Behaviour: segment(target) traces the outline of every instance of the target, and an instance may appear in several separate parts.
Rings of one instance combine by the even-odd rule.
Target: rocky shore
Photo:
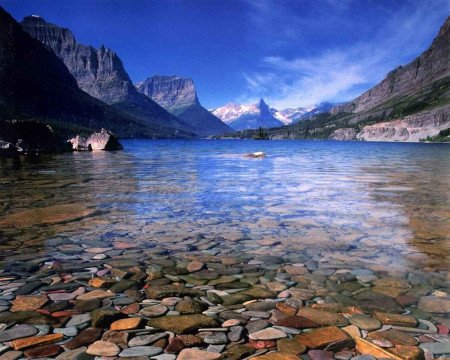
[[[67,141],[64,141],[61,136],[55,133],[50,125],[45,124],[38,121],[26,121],[13,120],[9,121],[0,121],[0,157],[16,157],[22,155],[55,154],[76,151],[93,151],[100,150],[111,151],[122,150],[123,148],[115,135],[106,129],[102,129],[98,132],[95,132],[88,136],[82,136],[78,135]]]
[[[29,359],[175,359],[244,359],[275,360],[279,359],[344,360],[400,359],[409,360],[448,358],[450,351],[450,299],[448,295],[448,275],[442,273],[431,280],[413,273],[396,275],[385,269],[374,270],[369,268],[321,266],[321,262],[312,260],[301,263],[286,263],[283,258],[267,255],[215,255],[202,252],[174,256],[163,250],[141,247],[137,244],[114,240],[110,242],[91,242],[87,245],[61,241],[53,245],[61,253],[57,259],[25,251],[19,253],[4,243],[0,247],[0,360]]]

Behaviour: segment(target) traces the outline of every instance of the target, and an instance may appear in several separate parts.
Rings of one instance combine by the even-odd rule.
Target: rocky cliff
[[[85,92],[125,113],[152,130],[154,137],[166,137],[189,136],[192,132],[192,128],[147,97],[139,93],[135,88],[120,59],[114,51],[103,46],[98,49],[78,43],[70,30],[47,22],[42,17],[36,16],[30,16],[23,19],[21,26],[30,35],[44,44],[58,56],[64,63],[77,82],[78,86]]]
[[[148,136],[149,132],[146,127],[91,96],[79,89],[76,81],[62,61],[38,41],[29,36],[13,18],[0,7],[0,115],[1,127],[7,127],[6,122],[11,120],[22,121],[33,119],[51,125],[55,132],[63,136],[68,136],[83,132],[88,133],[105,127],[123,137]],[[16,136],[21,128],[25,132],[32,127],[13,125]]]
[[[184,78],[177,76],[153,76],[135,85],[139,92],[145,95],[188,124],[193,127],[195,132],[201,136],[205,136],[229,133],[233,130],[201,105],[197,95],[193,80],[189,78]]]
[[[404,66],[399,66],[388,74],[386,78],[377,85],[350,102],[332,109],[332,114],[343,112],[359,113],[372,109],[397,97],[409,95],[432,84],[436,81],[450,76],[450,17],[448,17],[430,47],[418,57],[410,63]]]

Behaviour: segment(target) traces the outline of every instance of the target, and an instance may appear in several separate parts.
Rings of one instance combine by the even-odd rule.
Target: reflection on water
[[[450,147],[444,145],[322,142],[296,141],[263,142],[249,141],[125,141],[125,151],[113,153],[75,153],[18,162],[4,159],[0,164],[0,242],[3,256],[7,256],[9,250],[27,246],[47,255],[60,256],[61,249],[57,245],[63,238],[81,244],[118,240],[138,242],[144,247],[152,247],[173,252],[200,251],[212,254],[237,254],[241,253],[282,255],[291,261],[319,260],[322,266],[365,266],[402,272],[415,268],[427,271],[444,270],[449,252],[450,216]],[[250,159],[243,157],[245,153],[263,150],[269,155],[263,159]]]

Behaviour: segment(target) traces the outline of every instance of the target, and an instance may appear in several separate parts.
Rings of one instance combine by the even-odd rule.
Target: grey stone
[[[28,325],[18,325],[6,330],[0,332],[0,342],[12,341],[12,340],[36,335],[39,331],[36,327]]]
[[[135,346],[137,347],[132,347],[125,349],[121,352],[119,354],[120,357],[127,357],[146,356],[152,356],[160,354],[163,350],[163,349],[159,347],[147,346]]]

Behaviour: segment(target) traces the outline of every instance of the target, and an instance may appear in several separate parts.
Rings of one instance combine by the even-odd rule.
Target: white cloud
[[[404,13],[393,13],[386,9],[386,20],[368,42],[325,50],[316,56],[289,58],[278,55],[268,56],[261,59],[257,70],[243,74],[248,87],[246,93],[239,98],[252,98],[265,97],[270,105],[279,108],[308,106],[325,101],[344,101],[352,99],[381,80],[392,69],[413,59],[429,46],[430,39],[436,35],[442,18],[442,7],[449,9],[450,5],[446,0],[437,0],[432,2],[409,2]],[[266,31],[270,33],[270,16],[277,18],[290,16],[284,7],[280,7],[278,1],[265,0],[257,3],[254,7],[255,13],[252,14],[254,24],[264,26]],[[283,37],[280,41],[291,41],[296,26],[301,22],[304,27],[308,19],[300,19],[298,15],[292,15],[284,23],[289,24],[296,24],[283,26]],[[339,6],[338,10],[343,12],[351,1],[326,0],[332,6]],[[317,19],[313,19],[314,26],[318,25]]]

